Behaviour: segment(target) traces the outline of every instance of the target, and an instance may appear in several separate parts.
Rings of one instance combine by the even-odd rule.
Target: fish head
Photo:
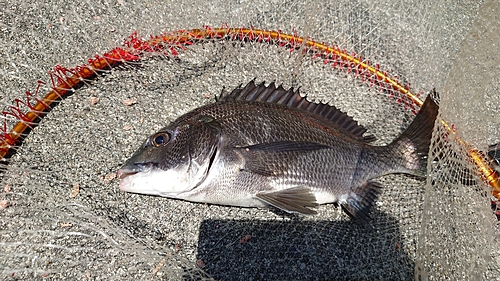
[[[181,118],[147,138],[146,140],[127,162],[118,170],[117,175],[121,180],[120,189],[124,191],[143,194],[156,195],[173,198],[180,198],[183,193],[191,191],[204,181],[212,164],[217,158],[217,149],[220,139],[220,126],[214,118],[202,115],[189,118]]]

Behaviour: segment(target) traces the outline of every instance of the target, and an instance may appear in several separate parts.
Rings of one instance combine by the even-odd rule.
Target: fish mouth
[[[119,169],[116,174],[119,179],[123,179],[127,177],[144,171],[154,165],[151,164],[126,164]]]
[[[135,179],[139,176],[139,177],[145,173],[149,173],[155,165],[154,163],[141,163],[129,164],[127,163],[119,169],[116,174],[117,178],[121,180],[119,185],[119,189],[123,191],[134,192],[138,191],[133,189],[134,184],[133,183]]]

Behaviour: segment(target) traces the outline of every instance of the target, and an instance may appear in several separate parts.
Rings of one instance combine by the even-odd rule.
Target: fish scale
[[[292,213],[315,214],[314,208],[319,204],[338,203],[349,214],[365,222],[369,222],[369,213],[382,187],[375,179],[388,173],[405,173],[424,176],[429,143],[438,108],[429,95],[416,118],[403,134],[387,146],[374,146],[369,143],[375,138],[366,134],[366,130],[351,117],[331,105],[311,102],[292,89],[286,90],[271,83],[267,87],[264,83],[257,85],[252,81],[243,88],[239,87],[228,94],[223,92],[214,103],[200,107],[182,116],[147,139],[117,173],[121,179],[120,189],[124,191],[162,196],[190,201],[246,207],[260,207],[273,206]]]

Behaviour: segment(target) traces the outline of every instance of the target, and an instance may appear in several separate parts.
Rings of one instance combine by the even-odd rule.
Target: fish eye
[[[161,132],[156,134],[152,137],[151,142],[155,147],[158,147],[166,145],[170,140],[170,134],[167,132]]]

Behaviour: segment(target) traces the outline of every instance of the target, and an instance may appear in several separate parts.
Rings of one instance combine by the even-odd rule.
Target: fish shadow
[[[201,222],[197,257],[204,270],[216,280],[409,280],[413,279],[414,264],[405,250],[398,224],[394,218],[386,214],[373,212],[378,222],[373,229],[367,229],[364,225],[347,220],[337,221],[314,221],[297,219],[284,221],[250,220],[206,220]]]

